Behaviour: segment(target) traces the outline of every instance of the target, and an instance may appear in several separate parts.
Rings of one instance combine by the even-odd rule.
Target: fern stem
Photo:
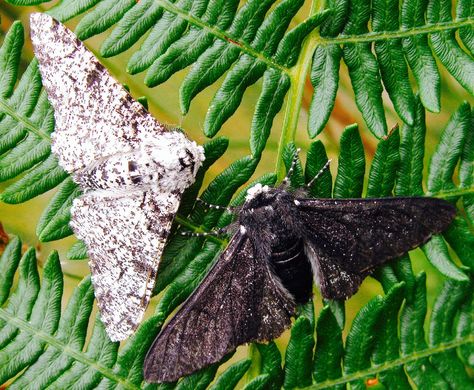
[[[0,112],[3,112],[10,116],[18,122],[22,124],[27,130],[33,133],[39,137],[49,141],[50,139],[49,135],[43,132],[33,123],[27,118],[19,115],[17,113],[4,99],[0,99]]]
[[[271,58],[265,56],[261,53],[253,49],[250,45],[236,37],[229,36],[227,32],[220,29],[215,26],[208,23],[188,13],[166,0],[155,0],[161,7],[167,11],[177,15],[191,24],[207,31],[216,37],[238,47],[242,51],[246,53],[273,68],[275,68],[285,73],[290,73],[289,69],[276,62]]]
[[[292,68],[290,73],[291,85],[287,100],[280,140],[278,147],[276,166],[275,170],[277,175],[277,182],[281,181],[285,176],[285,171],[283,155],[286,145],[294,141],[299,118],[306,78],[311,66],[313,53],[320,39],[319,33],[319,29],[311,32],[306,38],[304,42],[296,65]],[[310,16],[314,15],[321,6],[318,0],[312,2]]]
[[[87,356],[81,351],[71,349],[69,346],[61,342],[53,336],[46,333],[33,327],[27,322],[13,316],[4,309],[0,308],[0,318],[16,327],[22,331],[26,332],[43,341],[49,345],[68,355],[77,361],[82,363],[94,369],[99,372],[104,376],[114,381],[127,389],[134,390],[138,390],[140,388],[126,379],[116,374],[109,368],[98,364]]]
[[[380,365],[374,366],[368,369],[359,371],[336,379],[323,382],[304,388],[306,390],[322,389],[350,382],[358,379],[362,379],[368,376],[374,376],[379,373],[420,359],[427,358],[437,353],[445,352],[448,350],[467,344],[474,343],[474,335],[470,335],[463,338],[459,338],[446,343],[442,343],[420,351],[417,351],[412,354],[401,357],[397,359],[386,362]]]
[[[354,36],[348,36],[340,35],[336,37],[327,37],[321,38],[319,43],[322,45],[345,44],[364,43],[369,43],[377,41],[384,41],[404,38],[412,36],[429,34],[467,27],[474,25],[474,19],[468,18],[434,24],[429,24],[411,29],[392,31],[376,32],[378,33],[371,32]]]

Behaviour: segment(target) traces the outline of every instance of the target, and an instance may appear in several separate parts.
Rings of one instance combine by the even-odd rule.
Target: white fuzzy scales
[[[85,46],[63,25],[46,14],[31,14],[31,38],[44,85],[55,114],[55,131],[52,135],[52,149],[62,167],[71,174],[85,194],[73,202],[71,224],[75,234],[87,244],[93,282],[102,320],[112,341],[122,340],[132,333],[140,321],[151,297],[160,258],[175,214],[184,190],[194,182],[196,174],[204,159],[203,149],[179,131],[170,131],[155,119],[118,84]]]

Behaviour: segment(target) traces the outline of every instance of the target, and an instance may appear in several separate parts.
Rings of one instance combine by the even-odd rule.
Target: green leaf
[[[297,318],[291,329],[291,336],[286,350],[284,370],[285,376],[283,387],[287,389],[306,387],[312,383],[312,363],[313,349],[315,344],[314,335],[314,311],[312,300],[308,305],[311,313],[309,319],[303,309],[302,314]]]
[[[387,130],[386,121],[381,97],[382,89],[377,61],[371,51],[369,44],[362,43],[354,44],[350,43],[343,46],[343,57],[348,69],[355,95],[357,105],[368,127],[376,137],[380,138],[387,134]],[[368,30],[367,26],[370,16],[370,3],[361,1],[356,1],[350,3],[348,20],[343,32],[347,35],[366,33]]]
[[[8,245],[5,249],[0,258],[0,269],[6,270],[0,274],[0,304],[3,305],[7,299],[9,295],[11,287],[12,287],[13,279],[16,269],[20,260],[21,252],[21,244],[18,238],[14,238]]]
[[[84,345],[87,329],[87,324],[91,313],[94,296],[93,289],[90,280],[86,279],[77,286],[67,306],[61,316],[55,338],[70,349],[80,351]],[[48,348],[41,355],[35,363],[31,365],[21,376],[14,381],[10,388],[15,389],[24,389],[25,387],[34,385],[39,388],[43,388],[54,383],[55,379],[62,373],[70,368],[74,361],[72,357],[55,348]],[[45,371],[44,367],[49,367]]]
[[[456,15],[457,19],[461,19],[468,18],[474,14],[473,6],[474,6],[471,0],[459,0],[457,2]],[[459,35],[463,43],[469,50],[472,56],[474,52],[474,33],[473,29],[468,27],[464,27],[459,30]]]
[[[82,260],[87,258],[88,256],[87,252],[87,248],[84,242],[82,241],[78,241],[71,247],[67,253],[67,258],[70,260]]]
[[[435,59],[432,54],[429,45],[427,35],[415,35],[403,38],[402,42],[404,53],[419,87],[420,98],[424,106],[431,111],[439,113],[441,104],[440,99],[441,82]],[[425,11],[429,0],[423,0],[417,2],[403,1],[401,12],[401,26],[406,30],[425,25]]]
[[[207,49],[197,61],[183,81],[180,90],[180,103],[182,112],[187,113],[191,100],[200,92],[205,88],[215,82],[234,62],[238,57],[240,53],[238,47],[226,41],[216,40],[212,46]],[[251,42],[254,38],[258,28],[261,24],[264,18],[266,13],[275,0],[249,0],[239,9],[233,22],[228,31],[229,37],[241,37],[242,42]]]
[[[65,179],[67,178],[68,174],[58,165],[56,157],[51,155],[45,160],[38,164],[18,180],[4,190],[4,192],[0,195],[0,199],[6,203],[16,204],[25,202],[55,187]]]
[[[378,145],[370,170],[366,197],[382,197],[391,196],[396,174],[400,160],[399,151],[400,138],[398,128],[395,128],[386,139],[381,140]]]
[[[204,129],[206,136],[211,137],[215,135],[222,125],[235,111],[240,104],[244,92],[249,86],[253,84],[262,76],[266,69],[266,64],[244,53],[228,73],[222,85],[217,92],[212,100],[205,120]],[[276,48],[291,20],[303,3],[303,0],[283,0],[267,17],[264,21],[261,27],[257,30],[255,38],[252,42],[251,46],[265,54],[270,55],[274,54]]]
[[[141,72],[149,67],[174,41],[178,39],[188,26],[186,21],[169,12],[164,12],[163,16],[154,24],[148,36],[143,43],[138,51],[132,55],[127,65],[127,72],[134,74]],[[189,0],[181,0],[176,3],[183,11],[189,11],[193,2]],[[200,1],[195,3],[202,9],[203,3]],[[108,46],[113,45],[110,40]]]
[[[244,390],[261,390],[265,389],[270,381],[270,375],[266,374],[262,374],[254,378],[243,387]]]
[[[210,390],[233,390],[241,378],[242,378],[249,368],[251,364],[251,359],[245,359],[235,363],[226,369],[216,380],[210,388]]]
[[[81,194],[81,191],[76,183],[73,182],[71,178],[67,178],[60,185],[57,192],[43,213],[38,223],[36,233],[40,240],[44,242],[56,240],[68,236],[72,234],[72,230],[69,225],[70,217],[70,210],[73,200]]]
[[[455,264],[451,258],[449,254],[447,246],[441,236],[435,234],[427,243],[422,246],[423,251],[430,262],[438,271],[449,278],[459,281],[465,281],[469,279]]]
[[[23,331],[11,342],[4,347],[0,352],[0,382],[3,383],[7,380],[15,376],[29,366],[35,363],[42,353],[46,343],[43,337],[34,337],[35,332],[41,332],[41,334],[50,336],[56,332],[59,322],[61,306],[61,299],[63,288],[63,279],[60,267],[59,258],[57,253],[53,253],[48,259],[44,267],[42,285],[33,306],[27,323],[21,321],[23,328],[32,329],[33,332]],[[13,325],[17,325],[18,319],[13,315],[4,309],[0,309],[0,317],[4,322],[8,322]],[[20,376],[15,382],[21,381]],[[16,387],[14,382],[10,387]]]
[[[336,45],[329,45],[327,46],[318,46],[314,52],[311,73],[311,82],[314,90],[309,111],[308,126],[309,135],[312,138],[319,134],[324,128],[334,107],[339,81],[339,66],[342,55],[342,51],[340,47]]]
[[[343,29],[347,21],[350,2],[350,0],[328,0],[328,7],[332,12],[328,19],[322,23],[321,30],[321,36],[328,37],[333,37],[340,33]]]
[[[382,93],[382,88],[376,60],[372,53],[368,44],[346,44],[343,49],[343,57],[349,71],[356,99],[357,105],[368,127],[374,135],[378,138],[385,136],[387,132],[387,126],[381,97]]]
[[[415,121],[413,127],[405,124],[401,127],[400,156],[400,165],[397,174],[395,192],[396,196],[419,196],[423,195],[422,179],[423,177],[423,169],[424,149],[426,129],[425,120],[425,113],[423,108],[419,99],[415,99]]]
[[[357,125],[353,125],[346,127],[340,141],[340,151],[338,171],[334,186],[334,198],[343,198],[360,197],[362,193],[363,183],[363,179],[365,171],[365,158],[363,145],[359,134]]]
[[[182,380],[179,383],[176,387],[177,390],[202,390],[206,389],[208,385],[212,382],[217,371],[218,364],[213,364],[205,368],[186,377]]]
[[[451,341],[454,337],[454,320],[456,313],[459,309],[468,293],[472,293],[472,287],[464,283],[448,280],[444,285],[434,304],[430,322],[429,339],[429,345],[433,346],[443,342]],[[472,385],[472,381],[468,376],[462,363],[455,350],[448,350],[432,356],[431,361],[452,388],[468,388]]]
[[[426,292],[426,274],[420,273],[416,278],[413,301],[407,301],[400,314],[400,329],[401,351],[406,356],[427,348],[424,331],[424,322],[427,311]],[[443,378],[433,366],[427,358],[422,358],[408,363],[404,366],[407,372],[415,384],[419,387],[427,388],[448,389],[448,385]]]
[[[77,26],[75,32],[79,39],[84,40],[102,32],[114,24],[122,18],[128,10],[135,5],[135,0],[104,0],[99,2],[98,6],[93,11],[88,13],[80,22]]]
[[[376,330],[376,338],[375,347],[372,356],[372,361],[374,365],[382,364],[387,361],[398,359],[400,343],[398,336],[398,315],[404,299],[404,284],[400,283],[392,287],[384,298],[384,305],[380,316],[380,320]],[[378,378],[381,383],[386,386],[395,389],[412,389],[405,373],[403,367],[399,366],[388,370],[383,371],[379,374]]]
[[[94,6],[102,0],[70,0],[68,1],[61,1],[55,4],[55,6],[47,10],[47,12],[49,15],[62,22],[65,22],[70,19],[79,14],[81,14]]]
[[[356,372],[365,368],[370,367],[371,361],[370,359],[373,347],[377,324],[379,320],[383,307],[383,300],[381,296],[376,296],[366,305],[359,311],[354,319],[350,330],[346,340],[344,359],[344,372],[348,374]],[[351,382],[351,388],[358,389],[365,389],[365,382],[359,379]]]
[[[437,33],[430,34],[430,42],[433,50],[443,64],[462,86],[472,94],[474,94],[474,63],[469,55],[464,52],[458,44],[456,40],[454,31],[446,31]],[[427,20],[432,23],[449,22],[452,20],[451,15],[451,2],[443,0],[433,0],[429,3],[427,15]]]
[[[464,144],[464,147],[461,156],[459,171],[459,177],[460,187],[468,189],[474,186],[474,116],[471,111],[471,117],[469,127]],[[474,194],[468,195],[466,194],[463,198],[463,203],[464,209],[468,218],[472,225],[474,222]]]
[[[463,149],[465,139],[469,130],[469,126],[471,122],[470,113],[470,107],[468,103],[463,103],[451,117],[441,136],[441,138],[436,150],[431,158],[429,169],[427,185],[429,192],[434,193],[444,191],[448,191],[454,188],[452,177],[456,166]]]
[[[32,309],[37,299],[40,288],[40,283],[37,269],[35,251],[31,248],[25,252],[24,256],[20,259],[21,255],[18,246],[21,246],[21,242],[15,237],[8,245],[2,257],[2,270],[6,270],[6,276],[13,275],[19,263],[19,270],[18,285],[11,295],[6,306],[4,306],[5,311],[12,317],[16,318],[21,321],[28,321],[30,317]],[[14,340],[20,330],[13,324],[2,319],[0,321],[0,348],[2,349]],[[2,284],[3,291],[11,288],[11,280],[4,279],[5,285]]]
[[[282,73],[277,70],[270,69],[264,72],[262,92],[258,100],[252,122],[250,133],[250,146],[252,155],[259,156],[265,148],[266,142],[269,136],[273,121],[276,115],[281,109],[286,93],[290,87],[290,79],[287,74]]]
[[[315,14],[299,24],[287,33],[285,35],[278,46],[276,53],[274,57],[279,63],[283,63],[284,65],[289,67],[295,65],[298,59],[302,44],[304,40],[315,28],[323,23],[331,14],[330,10],[326,10]]]
[[[408,124],[413,124],[414,118],[414,96],[409,82],[408,69],[404,56],[401,41],[396,39],[388,41],[379,41],[375,43],[375,50],[380,67],[381,74],[384,85],[392,101],[397,112],[403,121]],[[399,10],[399,0],[374,0],[373,5],[373,18],[372,23],[373,31],[379,32],[394,31],[398,30]]]
[[[24,42],[24,29],[19,21],[13,23],[7,34],[4,38],[2,47],[0,49],[0,98],[3,100],[11,96],[18,76],[18,69],[21,56],[21,52]]]
[[[461,260],[464,265],[474,270],[474,259],[472,255],[474,252],[474,236],[466,220],[457,215],[449,227],[443,234],[449,244]]]
[[[316,382],[323,382],[329,379],[335,379],[340,377],[342,373],[341,363],[344,351],[342,336],[342,330],[333,313],[329,306],[325,306],[320,313],[317,323],[316,332],[317,337],[313,369],[313,376]],[[342,385],[336,388],[341,389]]]
[[[178,71],[195,62],[204,51],[213,43],[214,39],[212,34],[199,28],[191,27],[187,34],[174,42],[167,48],[166,52],[159,56],[150,67],[147,73],[145,81],[148,86],[155,86],[165,81]],[[214,25],[220,29],[226,29],[232,20],[239,2],[236,0],[227,1],[223,0],[210,0],[207,5],[207,9],[198,6],[194,9],[194,5],[202,3],[204,6],[206,2],[194,2],[191,11],[192,14],[201,18],[204,23]]]
[[[100,52],[103,57],[110,57],[118,54],[128,49],[156,23],[161,17],[163,13],[163,9],[159,6],[155,0],[143,0],[135,4],[119,21],[109,36],[105,39],[100,48]]]
[[[284,373],[281,365],[282,361],[281,355],[275,343],[270,341],[268,344],[256,344],[258,351],[261,356],[261,374],[268,374],[270,378],[266,388],[273,390],[281,389],[283,383],[283,379]]]
[[[466,298],[460,308],[455,330],[455,338],[461,338],[467,337],[474,333],[474,312],[473,308],[474,300],[474,295],[471,288],[471,293]],[[474,343],[470,343],[459,347],[459,351],[460,355],[466,365],[470,367],[474,367]]]

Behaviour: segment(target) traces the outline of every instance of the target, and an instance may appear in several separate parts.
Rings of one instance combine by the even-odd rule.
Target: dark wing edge
[[[173,382],[210,364],[218,362],[228,353],[236,349],[239,345],[252,341],[267,341],[277,337],[291,325],[291,316],[294,315],[295,307],[293,299],[271,272],[265,259],[256,254],[250,241],[247,236],[238,232],[232,239],[227,248],[221,255],[200,285],[156,338],[145,359],[144,374],[146,382]]]
[[[312,265],[315,282],[319,287],[324,298],[331,299],[346,299],[355,293],[365,277],[372,272],[374,268],[400,256],[426,242],[435,234],[440,233],[447,228],[455,216],[456,210],[454,206],[441,199],[422,197],[407,197],[405,198],[355,199],[298,199],[298,206],[305,228],[305,242],[307,255]]]

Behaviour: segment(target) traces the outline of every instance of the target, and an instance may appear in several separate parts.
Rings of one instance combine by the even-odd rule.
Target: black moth
[[[308,199],[287,191],[288,176],[277,189],[258,184],[250,189],[238,216],[239,228],[222,254],[200,285],[156,338],[145,359],[144,375],[147,382],[173,382],[206,366],[219,361],[238,346],[253,341],[268,341],[277,337],[291,325],[291,317],[295,315],[296,305],[311,299],[313,279],[325,299],[346,299],[355,293],[364,279],[377,267],[424,243],[433,235],[446,229],[455,215],[455,207],[443,200],[418,197],[367,199]]]

